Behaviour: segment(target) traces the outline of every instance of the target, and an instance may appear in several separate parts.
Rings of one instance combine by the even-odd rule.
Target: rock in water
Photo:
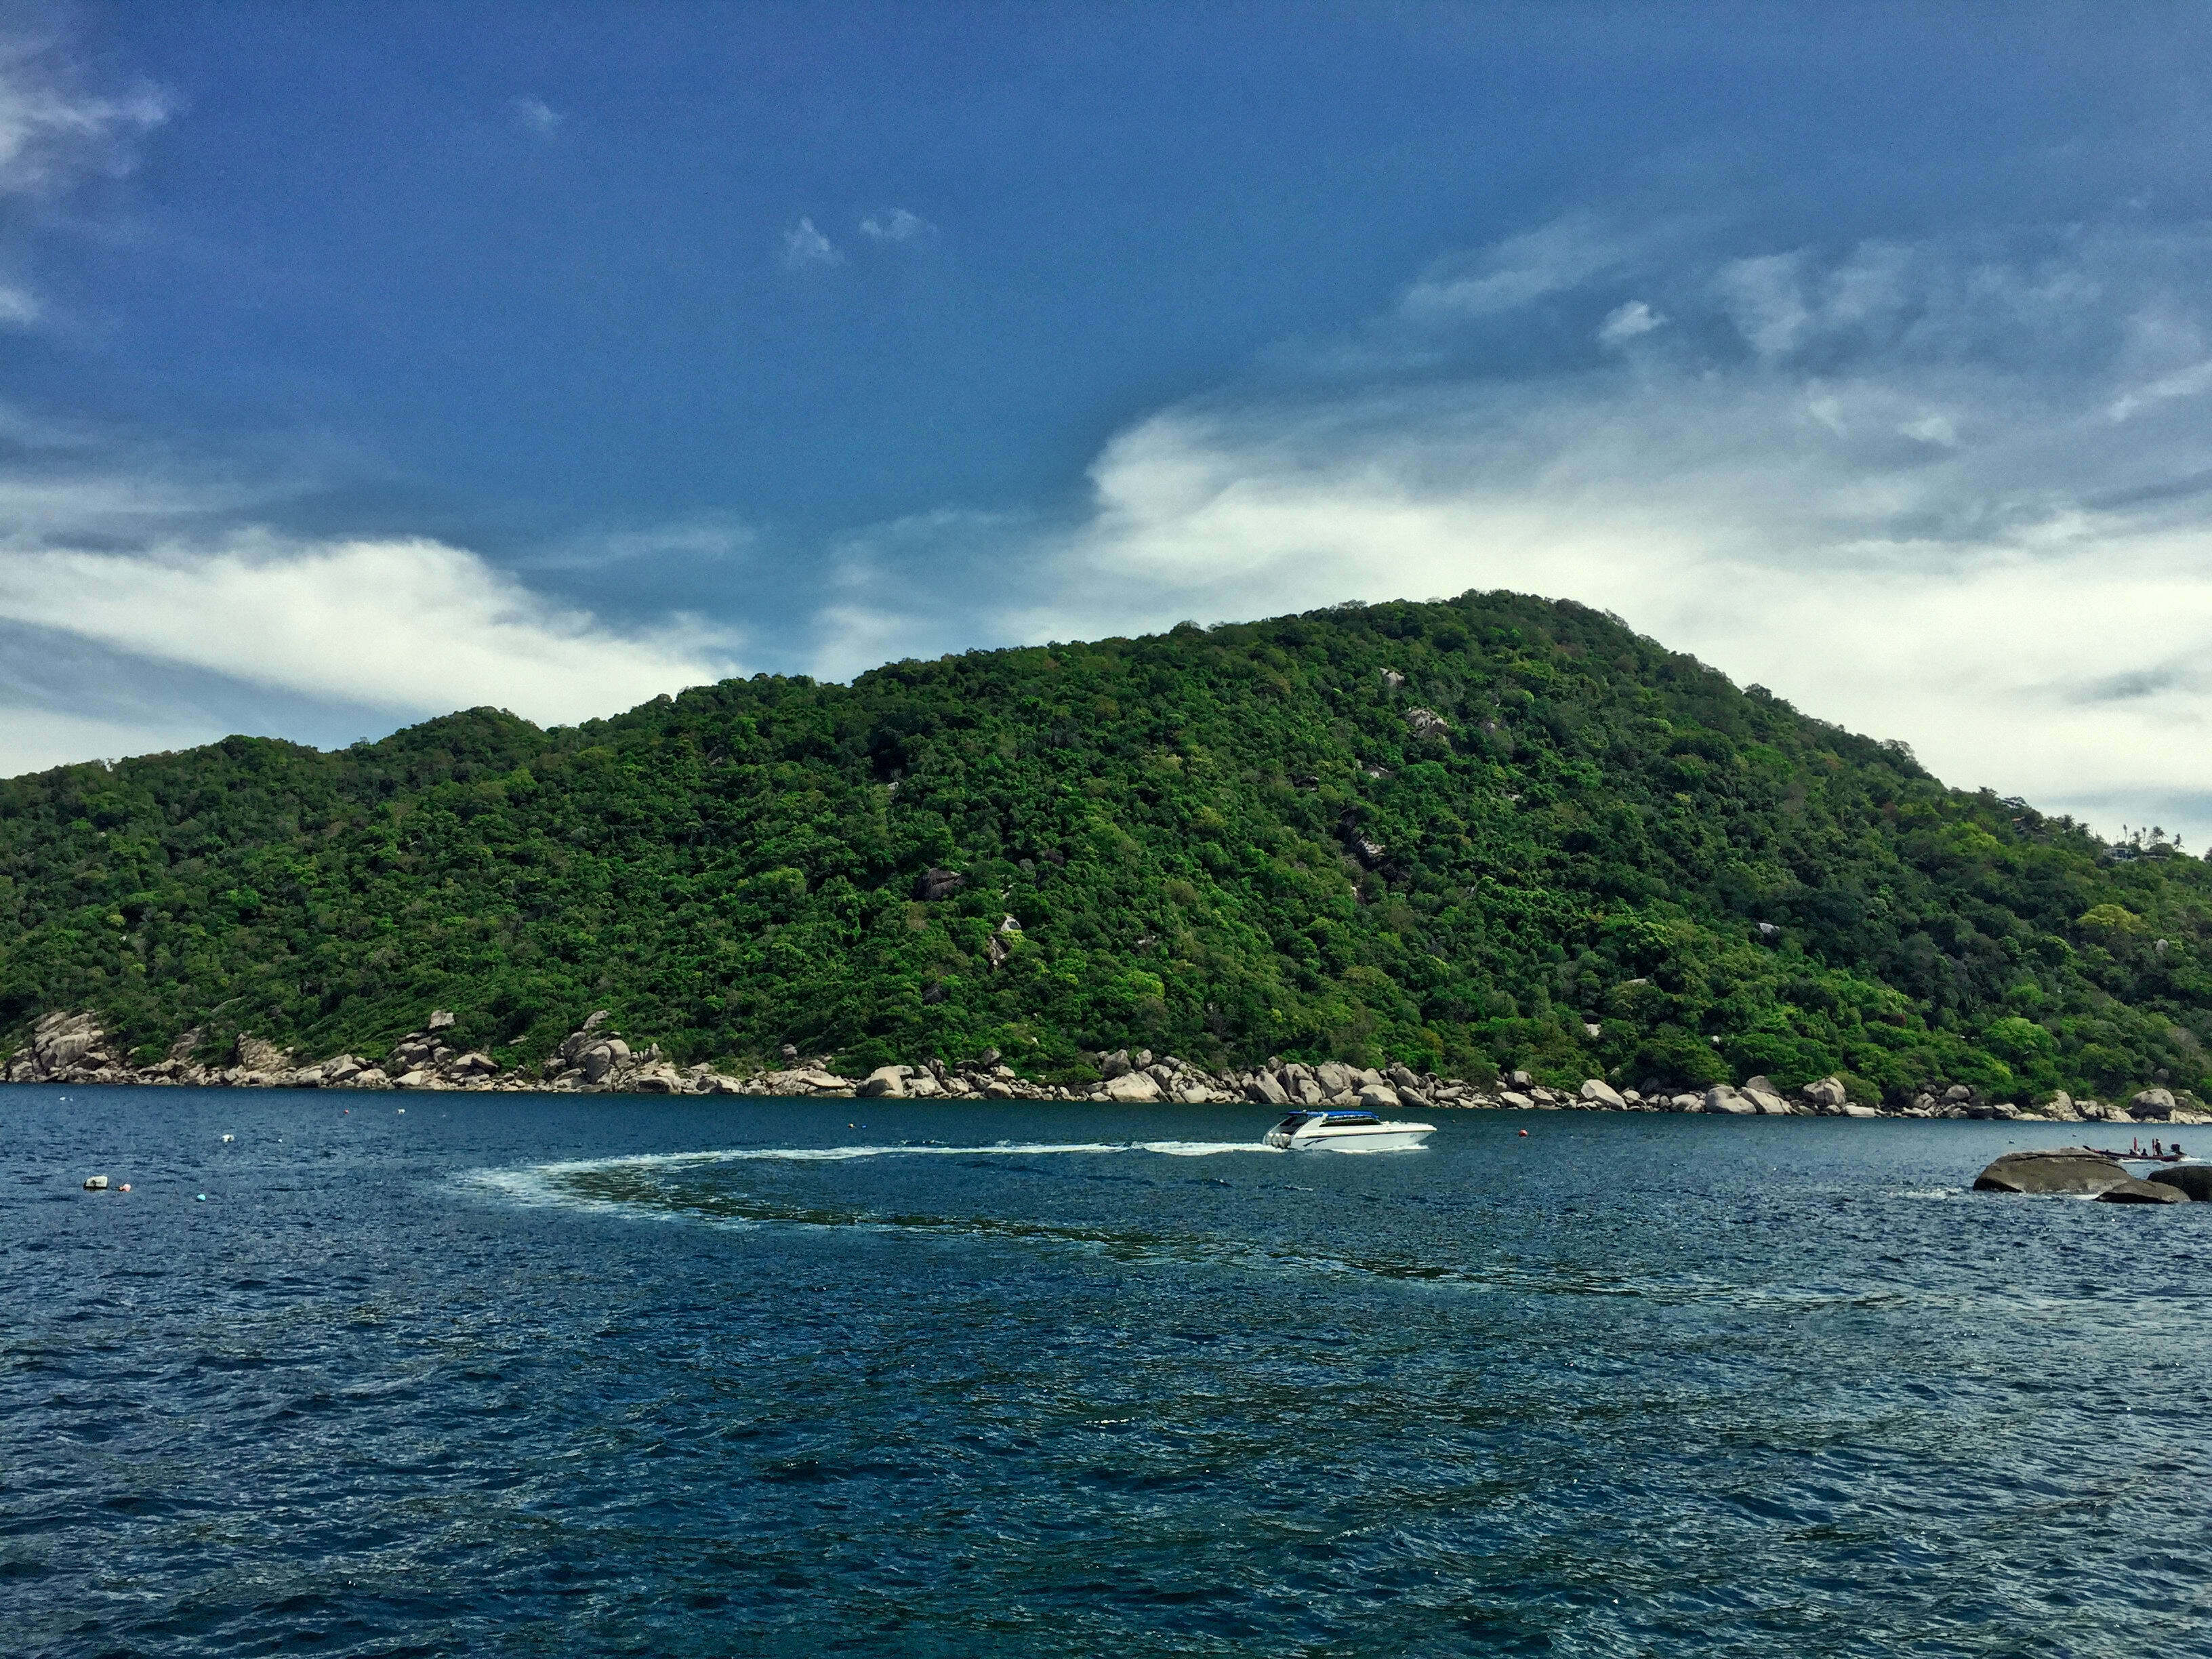
[[[2098,1195],[2131,1179],[2118,1164],[2082,1146],[2005,1153],[1985,1168],[1973,1182],[1974,1190],[2025,1194]]]
[[[2185,1203],[2190,1201],[2186,1194],[2173,1187],[2130,1178],[2096,1194],[2096,1201],[2108,1203],[2147,1204]]]
[[[2174,1188],[2193,1201],[2212,1202],[2212,1165],[2193,1164],[2157,1170],[2147,1177],[2148,1182]]]

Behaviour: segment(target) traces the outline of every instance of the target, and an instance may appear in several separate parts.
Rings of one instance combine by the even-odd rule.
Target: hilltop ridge
[[[1023,1077],[1087,1085],[1103,1052],[1146,1047],[1221,1068],[1279,1056],[1487,1079],[1498,1067],[1571,1085],[1588,1077],[1688,1089],[1764,1076],[1789,1089],[1833,1074],[1870,1099],[1962,1084],[1993,1098],[2212,1089],[2211,869],[2164,846],[2115,848],[2021,802],[1945,788],[1906,751],[1808,717],[1586,607],[1500,592],[1356,607],[1138,638],[989,651],[886,665],[843,686],[762,675],[550,732],[494,709],[472,709],[332,753],[257,738],[0,782],[0,1026],[19,1044],[42,1013],[85,1008],[144,1063],[189,1031],[204,1056],[229,1053],[240,1032],[305,1052],[383,1055],[434,1006],[454,1012],[456,1044],[514,1066],[541,1063],[597,1008],[676,1061],[831,1055],[847,1070],[998,1049]]]

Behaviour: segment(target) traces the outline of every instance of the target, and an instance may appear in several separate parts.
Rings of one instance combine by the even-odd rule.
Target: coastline
[[[422,1029],[400,1038],[382,1062],[348,1053],[301,1065],[292,1052],[247,1034],[238,1036],[230,1064],[213,1066],[192,1059],[201,1033],[185,1031],[161,1061],[136,1066],[117,1054],[94,1013],[48,1013],[0,1074],[4,1082],[94,1086],[313,1088],[363,1091],[1018,1101],[1121,1104],[1256,1104],[1291,1110],[1315,1108],[1377,1111],[1474,1109],[1605,1111],[2080,1122],[2209,1124],[2212,1114],[2163,1088],[2141,1090],[2123,1104],[2057,1095],[2032,1109],[1985,1097],[1965,1084],[1922,1091],[1909,1106],[1852,1100],[1838,1078],[1824,1078],[1785,1092],[1763,1077],[1698,1090],[1621,1089],[1595,1078],[1571,1090],[1541,1084],[1520,1070],[1486,1084],[1394,1066],[1382,1069],[1272,1058],[1260,1067],[1211,1071],[1176,1056],[1121,1050],[1096,1055],[1101,1079],[1080,1089],[1024,1079],[994,1049],[962,1063],[931,1059],[880,1066],[863,1077],[847,1076],[787,1049],[783,1066],[735,1072],[702,1063],[679,1068],[653,1043],[634,1050],[599,1011],[585,1021],[541,1067],[502,1067],[485,1051],[457,1049],[443,1038],[456,1018],[438,1010]]]

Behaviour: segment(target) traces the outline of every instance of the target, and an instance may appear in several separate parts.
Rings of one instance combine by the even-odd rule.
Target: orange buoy
[[[1524,1128],[1517,1132],[1520,1138],[1527,1138],[1529,1133]]]

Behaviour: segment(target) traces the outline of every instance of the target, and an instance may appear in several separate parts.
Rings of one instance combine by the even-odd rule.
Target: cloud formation
[[[566,117],[536,97],[523,95],[510,99],[506,106],[510,118],[521,131],[548,142],[556,137]]]
[[[817,229],[810,217],[802,217],[796,225],[783,233],[784,262],[787,267],[794,270],[834,265],[842,263],[844,256],[826,236]]]
[[[1221,393],[1158,412],[1118,434],[1092,466],[1092,507],[1076,525],[1028,527],[990,625],[999,638],[1038,640],[1267,614],[1351,598],[1418,597],[1497,586],[1583,600],[1826,718],[1911,743],[1947,781],[2014,792],[2111,823],[2154,815],[2212,833],[2212,298],[2203,282],[2212,234],[2063,230],[1996,241],[1871,242],[1846,249],[1739,250],[1685,258],[1668,235],[1627,237],[1579,218],[1515,238],[1422,278],[1351,354],[1316,353],[1329,371],[1307,383]],[[854,542],[854,588],[836,601],[858,647],[893,638],[895,559],[883,553],[929,527],[917,520]],[[1536,307],[1587,318],[1551,362],[1499,375],[1457,333],[1506,325]],[[1466,360],[1465,374],[1403,374],[1407,356],[1374,349],[1383,337],[1421,340],[1430,362]]]
[[[270,688],[416,717],[479,704],[496,704],[541,722],[570,723],[736,672],[727,635],[680,617],[647,635],[617,634],[586,612],[554,605],[467,551],[424,539],[298,544],[244,536],[215,551],[169,549],[126,554],[48,549],[0,556],[0,618],[63,632],[136,657],[200,669]]]
[[[872,215],[860,221],[859,228],[863,234],[878,242],[904,243],[927,240],[938,234],[936,226],[905,208],[893,208],[881,213]]]
[[[39,196],[55,194],[92,173],[125,173],[135,161],[135,140],[167,118],[172,101],[161,89],[145,84],[103,94],[85,88],[80,75],[52,44],[40,40],[0,39],[0,195]]]

